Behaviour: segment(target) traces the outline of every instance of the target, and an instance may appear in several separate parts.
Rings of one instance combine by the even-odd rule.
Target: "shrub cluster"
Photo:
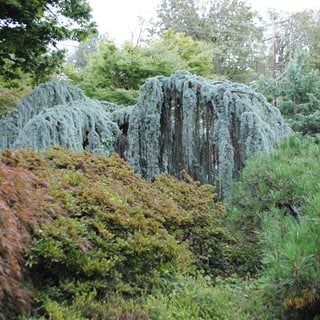
[[[230,239],[218,220],[225,214],[223,205],[215,202],[211,188],[197,183],[186,177],[184,183],[168,176],[161,176],[152,183],[143,180],[116,155],[109,158],[84,152],[78,153],[56,147],[40,153],[25,150],[3,152],[1,159],[4,167],[11,166],[13,170],[27,172],[37,181],[46,181],[45,189],[54,205],[63,209],[59,215],[49,214],[50,218],[37,225],[32,225],[30,235],[34,238],[26,251],[25,263],[28,267],[28,279],[33,285],[37,303],[34,310],[41,310],[40,314],[48,315],[55,319],[59,319],[59,313],[64,314],[70,313],[74,319],[90,318],[90,308],[83,307],[79,300],[91,298],[95,301],[105,301],[107,297],[118,296],[136,298],[147,292],[165,274],[190,274],[198,267],[218,273],[223,267],[223,251]],[[40,199],[39,190],[29,199],[36,210],[30,209],[30,215],[43,214],[50,209],[39,204]],[[32,192],[28,186],[20,185],[27,192]],[[11,177],[7,175],[4,179],[5,183]],[[18,193],[21,187],[16,185]]]
[[[296,137],[292,136],[269,156],[263,155],[258,155],[248,162],[243,172],[239,182],[235,184],[233,195],[230,200],[232,221],[241,222],[245,241],[243,245],[249,247],[252,255],[261,259],[263,273],[266,278],[267,291],[274,296],[290,319],[313,319],[313,316],[320,314],[320,211],[320,192],[319,188],[320,174],[320,151],[319,138],[305,138],[301,140]],[[249,237],[254,237],[255,241],[248,241]]]
[[[162,174],[152,182],[144,181],[116,155],[109,158],[84,152],[78,153],[56,147],[37,153],[27,150],[3,152],[0,159],[0,183],[1,230],[5,236],[0,238],[0,298],[2,319],[15,319],[25,310],[18,320],[107,319],[205,319],[314,320],[319,318],[320,292],[320,195],[319,186],[320,146],[318,137],[300,139],[292,136],[270,155],[257,155],[248,161],[230,196],[227,215],[223,206],[215,201],[211,187],[198,184],[185,175],[183,181]]]

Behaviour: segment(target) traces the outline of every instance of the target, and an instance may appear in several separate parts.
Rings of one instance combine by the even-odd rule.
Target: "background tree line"
[[[87,1],[30,1],[26,4],[21,0],[1,3],[0,79],[2,88],[0,99],[1,114],[7,112],[23,92],[55,75],[63,74],[73,82],[81,87],[88,96],[126,105],[134,104],[140,87],[148,77],[159,75],[169,75],[181,68],[210,79],[226,79],[250,85],[265,95],[270,102],[278,106],[296,130],[306,133],[318,132],[319,87],[320,49],[320,11],[310,10],[293,13],[270,11],[268,17],[261,18],[246,0],[160,0],[157,10],[157,18],[152,23],[140,20],[138,28],[138,40],[124,43],[120,46],[111,41],[107,35],[97,35],[90,14],[90,8]],[[58,42],[65,39],[72,39],[80,41],[76,51],[63,61],[64,51],[54,49]],[[61,17],[68,21],[66,25],[61,24]],[[21,37],[20,43],[15,41],[16,37]]]

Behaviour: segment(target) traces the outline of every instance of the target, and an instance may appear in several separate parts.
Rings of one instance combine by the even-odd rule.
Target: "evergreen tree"
[[[257,85],[259,91],[268,96],[270,100],[274,98],[283,115],[287,118],[289,123],[294,130],[301,132],[304,134],[314,134],[320,132],[320,76],[318,70],[316,70],[310,62],[310,56],[305,52],[299,52],[289,64],[283,74],[277,78],[275,82],[270,79],[261,77]]]

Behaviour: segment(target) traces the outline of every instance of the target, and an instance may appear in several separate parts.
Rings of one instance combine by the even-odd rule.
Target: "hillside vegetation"
[[[0,239],[1,254],[0,271],[2,319],[185,319],[318,319],[320,298],[319,259],[320,254],[319,179],[320,146],[318,138],[301,140],[293,136],[270,155],[257,155],[248,162],[230,197],[226,213],[224,206],[215,201],[211,186],[201,186],[186,175],[183,182],[162,174],[153,182],[142,181],[118,156],[106,157],[83,152],[75,152],[57,147],[38,153],[26,150],[14,151],[7,150],[2,153],[0,189],[2,216],[1,224],[5,236]]]
[[[221,225],[220,219],[225,213],[223,206],[213,201],[212,187],[199,185],[186,176],[184,181],[179,181],[169,176],[161,176],[153,183],[142,180],[118,156],[106,157],[85,153],[77,153],[59,148],[52,148],[40,154],[29,151],[4,151],[1,161],[1,201],[5,214],[1,218],[2,229],[6,236],[1,238],[1,253],[4,259],[0,260],[2,317],[6,319],[16,319],[18,311],[27,309],[34,313],[47,316],[51,319],[56,319],[67,310],[71,314],[68,319],[92,319],[96,311],[95,303],[109,301],[109,297],[118,296],[137,298],[152,288],[163,275],[192,274],[198,268],[213,274],[223,272],[224,248],[232,241]],[[103,315],[97,318],[107,318],[114,313],[104,307]],[[92,311],[78,301],[92,300]]]
[[[292,4],[287,5],[288,13],[272,9],[262,18],[251,0],[158,0],[155,16],[148,22],[141,16],[131,34],[131,40],[121,44],[107,35],[98,34],[97,25],[92,19],[90,4],[95,7],[99,1],[82,0],[8,0],[0,3],[0,320],[320,320],[320,9],[313,9],[291,12]],[[61,40],[74,40],[71,51],[58,49]],[[106,6],[104,10],[116,15],[112,1],[100,1]]]

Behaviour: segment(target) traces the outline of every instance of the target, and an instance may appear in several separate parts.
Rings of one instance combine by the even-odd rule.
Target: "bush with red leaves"
[[[29,171],[21,168],[12,168],[0,162],[0,319],[7,319],[13,317],[15,313],[26,309],[30,306],[32,299],[30,291],[28,289],[28,285],[24,283],[23,256],[27,252],[28,244],[31,242],[34,231],[44,219],[58,212],[59,208],[52,205],[51,200],[47,193],[47,189],[49,185],[45,180],[37,177]]]

